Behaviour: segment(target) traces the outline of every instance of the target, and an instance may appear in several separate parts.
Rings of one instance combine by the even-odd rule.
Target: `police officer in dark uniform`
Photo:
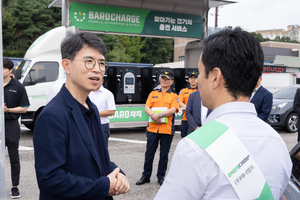
[[[20,168],[19,153],[18,153],[20,133],[20,126],[18,120],[21,113],[25,113],[30,105],[29,102],[26,91],[23,85],[18,81],[12,78],[11,75],[14,66],[12,61],[8,58],[3,58],[3,75],[4,97],[4,101],[5,123],[5,144],[7,147],[10,160],[11,168],[11,175],[12,183],[11,194],[11,198],[18,198],[21,196],[19,191],[17,187],[19,185],[20,173]]]
[[[145,154],[144,171],[140,180],[136,182],[136,185],[141,185],[145,183],[149,183],[152,172],[153,161],[155,153],[159,142],[160,144],[160,156],[157,175],[159,185],[163,183],[167,167],[168,161],[168,156],[174,134],[174,128],[175,112],[178,112],[179,106],[179,99],[177,94],[171,90],[171,86],[174,81],[174,76],[172,71],[166,68],[160,76],[160,88],[153,91],[149,94],[145,107],[145,111],[151,119],[148,126],[147,131],[147,149]]]

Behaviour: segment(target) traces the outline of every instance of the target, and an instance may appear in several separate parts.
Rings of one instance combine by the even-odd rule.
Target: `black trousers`
[[[168,160],[168,156],[172,141],[173,137],[173,135],[155,133],[149,132],[147,130],[147,149],[145,154],[144,171],[142,175],[144,177],[150,178],[152,173],[153,163],[154,158],[156,150],[157,150],[158,144],[160,144],[160,156],[158,165],[157,178],[164,178],[167,168]]]
[[[20,173],[20,165],[18,148],[19,148],[20,128],[20,124],[19,126],[18,120],[5,120],[5,144],[7,147],[10,160],[11,168],[11,172],[12,186],[17,186],[19,185]]]
[[[187,136],[189,126],[187,121],[183,120],[182,120],[180,129],[181,131],[181,138],[183,138]]]

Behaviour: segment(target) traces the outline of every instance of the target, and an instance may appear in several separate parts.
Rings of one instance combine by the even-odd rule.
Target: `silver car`
[[[272,127],[277,128],[283,128],[288,132],[297,132],[298,128],[297,127],[298,116],[293,109],[293,107],[294,97],[298,88],[300,88],[300,85],[293,85],[288,87],[287,87],[280,90],[273,94],[273,104],[272,109],[267,121]]]

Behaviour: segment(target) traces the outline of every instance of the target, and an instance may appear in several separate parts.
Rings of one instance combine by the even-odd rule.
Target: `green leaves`
[[[8,10],[7,8],[3,8],[3,14],[2,25],[3,33],[2,31],[3,42],[4,50],[7,50],[7,48],[15,39],[15,35],[16,31],[15,26],[16,22],[15,18],[13,18],[11,14]]]
[[[48,6],[53,0],[4,0],[3,17],[3,45],[6,52],[20,51],[25,53],[29,47],[39,36],[52,29],[61,25],[61,8],[48,8]],[[107,47],[108,51],[107,60],[114,62],[152,63],[153,64],[169,62],[173,62],[173,39],[154,38],[150,38],[134,36],[100,34],[99,37],[103,40]]]
[[[160,63],[174,62],[173,61],[173,53],[174,49],[173,44],[174,39],[156,38],[144,38],[145,45],[144,46],[141,51],[146,54],[145,55],[141,60],[142,63],[151,63],[154,65]]]
[[[7,6],[2,9],[8,12],[7,16],[11,15],[11,21],[15,22],[10,24],[10,29],[3,26],[3,32],[9,32],[14,38],[13,40],[9,40],[7,45],[10,51],[16,50],[20,50],[25,52],[34,41],[41,35],[51,29],[56,27],[60,25],[61,16],[60,9],[56,8],[49,8],[47,7],[52,0],[38,0],[40,1],[32,0],[7,0]]]

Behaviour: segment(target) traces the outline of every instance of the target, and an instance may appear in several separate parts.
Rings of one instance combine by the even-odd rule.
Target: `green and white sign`
[[[114,115],[109,117],[110,122],[120,122],[137,121],[148,121],[149,117],[144,111],[144,107],[116,107],[116,110]]]
[[[231,184],[240,199],[243,200],[253,199],[258,200],[275,200],[271,192],[270,188],[258,166],[246,148],[233,131],[229,129],[226,125],[213,120],[203,126],[187,136],[187,138],[191,139],[200,146],[211,156],[221,169]]]
[[[118,7],[107,6],[91,4],[78,3],[70,2],[69,17],[71,23],[70,25],[82,30],[100,31],[109,32],[149,35],[155,35],[175,37],[200,38],[203,38],[203,29],[204,17],[199,15],[193,15],[174,13],[162,12],[146,10]]]
[[[144,112],[145,107],[116,107],[116,110],[114,115],[109,117],[109,121],[112,122],[123,122],[140,121],[147,121],[149,120],[149,116]],[[180,109],[178,113],[175,114],[175,119],[182,119],[182,110]]]

